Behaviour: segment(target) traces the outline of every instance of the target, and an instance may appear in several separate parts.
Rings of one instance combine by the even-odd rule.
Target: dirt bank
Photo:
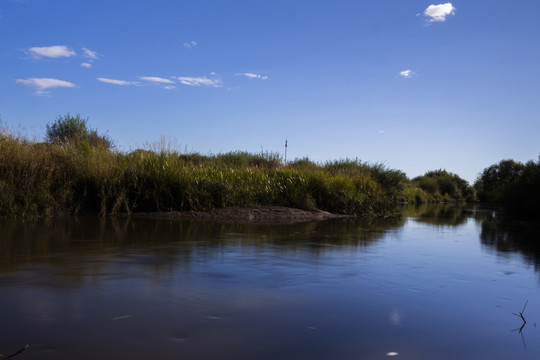
[[[298,222],[346,217],[345,215],[340,215],[322,211],[309,211],[279,206],[256,206],[252,207],[230,207],[204,211],[176,212],[135,213],[131,216],[138,216],[155,218],[193,220],[218,221],[235,222],[276,222],[283,223]]]

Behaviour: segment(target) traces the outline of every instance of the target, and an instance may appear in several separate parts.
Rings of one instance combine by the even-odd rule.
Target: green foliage
[[[348,159],[316,164],[307,158],[299,159],[283,165],[279,154],[266,152],[255,154],[240,151],[214,155],[177,153],[163,141],[151,149],[138,149],[129,153],[111,151],[111,141],[88,127],[87,120],[67,114],[47,126],[46,143],[36,143],[11,135],[4,130],[0,135],[0,217],[27,218],[63,213],[68,214],[108,214],[137,212],[203,210],[229,206],[280,205],[309,210],[321,210],[350,215],[387,215],[392,213],[399,202],[458,201],[474,199],[474,192],[463,179],[443,170],[433,171],[410,182],[402,171],[387,168],[381,164],[369,164],[356,159]],[[529,178],[534,179],[537,174],[531,171]]]
[[[46,125],[46,132],[45,141],[51,144],[60,145],[62,146],[80,144],[95,147],[104,147],[108,149],[112,148],[112,141],[106,136],[97,134],[97,131],[92,129],[87,126],[87,119],[82,119],[78,113],[74,118],[68,113],[67,115],[58,117],[54,122]]]
[[[379,185],[382,191],[386,192],[385,196],[395,202],[403,200],[406,196],[406,188],[408,180],[405,174],[401,171],[386,168],[383,164],[370,164],[363,162],[358,159],[344,159],[346,160],[332,161],[325,163],[324,169],[331,174],[356,179],[370,179]]]
[[[483,171],[475,183],[475,187],[479,194],[479,198],[484,201],[502,204],[517,214],[528,217],[531,216],[538,216],[540,213],[539,203],[540,205],[540,156],[537,162],[529,161],[525,164],[511,160],[503,160],[496,164],[490,166]]]
[[[476,200],[476,193],[474,188],[469,185],[467,181],[461,178],[457,175],[441,169],[440,170],[430,171],[423,175],[412,180],[410,186],[413,190],[409,190],[408,194],[409,202],[412,195],[416,199],[415,203],[426,202],[459,202],[464,201],[471,202]]]
[[[261,152],[260,154],[251,154],[247,152],[236,151],[223,154],[219,154],[214,157],[215,162],[214,166],[219,166],[227,168],[260,168],[271,169],[276,168],[281,165],[281,159],[278,153]]]
[[[391,213],[396,204],[395,193],[400,191],[402,178],[399,172],[357,162],[336,162],[323,167],[301,159],[284,167],[278,155],[270,153],[253,154],[238,152],[207,156],[196,154],[180,154],[171,150],[157,151],[139,149],[129,153],[114,152],[103,146],[91,146],[85,138],[66,141],[52,141],[45,143],[36,143],[4,134],[0,138],[0,218],[30,218],[58,214],[98,214],[103,215],[134,212],[202,210],[229,206],[280,205],[309,210],[322,210],[351,215],[374,215]],[[50,125],[51,134],[62,128]],[[384,186],[397,186],[393,190]],[[399,181],[394,180],[397,174]]]
[[[425,191],[418,187],[411,186],[409,185],[406,190],[406,199],[403,201],[405,202],[413,204],[422,204],[431,202],[435,202],[434,201]]]
[[[306,157],[298,159],[296,159],[293,161],[287,163],[287,168],[298,170],[310,171],[314,171],[319,169],[319,166],[314,162],[310,160]]]
[[[508,193],[514,191],[518,181],[522,175],[525,167],[522,163],[506,159],[508,160],[503,160],[484,169],[478,180],[476,181],[475,186],[479,193],[480,201],[497,202],[501,202],[506,197]]]

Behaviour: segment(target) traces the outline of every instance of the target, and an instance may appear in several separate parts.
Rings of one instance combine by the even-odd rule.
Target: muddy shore
[[[230,207],[204,211],[173,212],[134,213],[130,216],[139,217],[202,221],[222,221],[229,222],[266,223],[270,222],[283,223],[299,222],[321,220],[348,217],[345,215],[334,214],[323,211],[309,211],[279,206],[255,206],[251,207]]]

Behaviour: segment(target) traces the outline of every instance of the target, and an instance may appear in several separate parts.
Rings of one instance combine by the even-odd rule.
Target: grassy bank
[[[59,214],[97,214],[104,215],[135,212],[204,210],[229,206],[280,205],[309,210],[318,209],[336,213],[354,215],[389,215],[399,202],[455,201],[461,199],[462,192],[451,184],[447,187],[452,193],[444,193],[444,176],[435,176],[436,187],[426,185],[429,181],[418,180],[409,181],[403,172],[387,168],[379,164],[370,164],[357,160],[342,160],[318,164],[306,159],[298,159],[285,165],[276,153],[251,154],[244,152],[209,155],[194,153],[185,154],[162,147],[155,149],[139,149],[128,153],[116,151],[112,148],[112,141],[89,128],[85,119],[68,115],[47,126],[46,142],[31,141],[3,130],[0,135],[0,218],[30,218]]]
[[[399,172],[357,162],[344,161],[322,166],[306,167],[296,162],[284,167],[276,154],[251,154],[240,152],[208,156],[197,154],[182,154],[172,151],[158,151],[138,150],[128,153],[112,151],[104,146],[91,146],[85,141],[64,145],[34,142],[4,134],[0,137],[0,217],[11,218],[29,218],[63,213],[70,214],[113,214],[121,212],[203,210],[227,206],[280,205],[310,210],[319,209],[337,213],[357,215],[379,215],[391,212],[398,193],[403,189],[406,178]],[[392,187],[386,187],[384,182],[396,174],[399,178]]]

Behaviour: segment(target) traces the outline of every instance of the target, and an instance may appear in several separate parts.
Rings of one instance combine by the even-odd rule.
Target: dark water
[[[405,209],[403,218],[369,221],[354,219],[287,225],[193,223],[144,219],[111,219],[83,218],[76,221],[32,224],[0,223],[0,354],[9,355],[29,343],[30,347],[14,359],[387,359],[540,359],[540,260],[538,226],[527,223],[506,223],[494,212],[477,208],[428,207]],[[523,321],[512,313],[522,312],[527,323],[523,326]]]

